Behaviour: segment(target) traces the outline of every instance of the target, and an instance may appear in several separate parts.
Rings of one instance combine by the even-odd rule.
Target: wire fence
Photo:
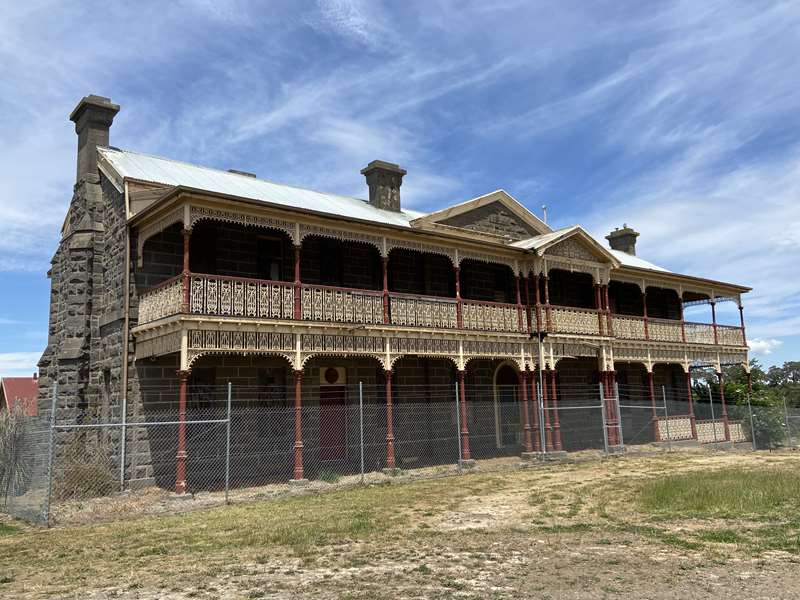
[[[203,506],[283,493],[291,486],[357,484],[389,477],[418,477],[454,475],[476,467],[487,470],[539,460],[606,456],[611,454],[671,451],[690,444],[760,449],[795,446],[800,438],[800,408],[726,405],[711,391],[690,401],[686,390],[666,387],[559,384],[557,389],[547,380],[521,385],[465,385],[463,399],[458,385],[395,385],[387,402],[387,385],[370,383],[302,389],[301,406],[295,405],[295,386],[193,385],[182,408],[176,386],[154,386],[141,390],[142,401],[123,419],[113,422],[86,411],[59,405],[58,389],[54,389],[51,406],[33,417],[5,412],[0,419],[0,481],[4,511],[16,517],[47,525],[84,510],[100,510],[104,502],[123,506],[158,490],[157,502],[180,498],[204,498]]]

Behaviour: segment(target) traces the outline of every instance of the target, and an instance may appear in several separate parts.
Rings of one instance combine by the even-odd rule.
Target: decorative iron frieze
[[[272,217],[255,215],[227,210],[205,207],[192,206],[190,213],[190,228],[193,228],[196,223],[201,220],[206,219],[228,222],[248,226],[255,226],[278,229],[285,232],[292,240],[295,245],[299,244],[295,234],[295,223],[285,220]]]
[[[220,350],[265,351],[277,351],[290,352],[295,350],[295,334],[239,330],[214,330],[193,329],[188,332],[189,350]]]
[[[299,223],[300,243],[307,237],[312,235],[346,241],[350,241],[368,244],[374,246],[381,254],[383,245],[383,238],[380,236],[359,232],[338,229],[312,224]]]

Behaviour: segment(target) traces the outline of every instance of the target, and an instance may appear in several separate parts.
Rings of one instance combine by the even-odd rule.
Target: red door
[[[322,460],[333,460],[345,457],[346,441],[346,415],[345,386],[337,385],[329,385],[320,388],[320,455]]]

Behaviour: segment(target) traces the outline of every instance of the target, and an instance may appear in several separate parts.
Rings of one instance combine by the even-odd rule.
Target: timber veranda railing
[[[189,277],[189,314],[208,316],[317,321],[360,324],[387,324],[401,326],[521,333],[527,332],[526,307],[516,304],[411,294],[310,284],[191,273]],[[617,314],[610,315],[604,310],[551,305],[541,305],[542,330],[557,333],[592,336],[609,335],[622,339],[735,346],[745,346],[744,335],[740,327],[687,322],[676,320]],[[184,293],[181,275],[167,280],[143,293],[139,305],[139,324],[147,324],[182,312]],[[534,311],[531,307],[531,326],[536,329]]]

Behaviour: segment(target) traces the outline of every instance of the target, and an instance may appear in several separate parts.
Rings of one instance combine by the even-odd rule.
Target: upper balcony
[[[142,264],[136,277],[139,291],[139,326],[180,314],[217,318],[278,320],[531,335],[538,331],[571,336],[616,338],[628,340],[735,346],[745,346],[744,327],[684,322],[682,305],[699,299],[654,287],[637,292],[634,284],[612,281],[609,286],[596,284],[591,275],[552,267],[545,276],[520,276],[508,265],[468,258],[454,262],[444,254],[393,247],[383,259],[373,244],[314,236],[305,237],[301,247],[295,247],[285,233],[206,221],[196,225],[191,235],[183,236],[177,223],[144,243]]]

